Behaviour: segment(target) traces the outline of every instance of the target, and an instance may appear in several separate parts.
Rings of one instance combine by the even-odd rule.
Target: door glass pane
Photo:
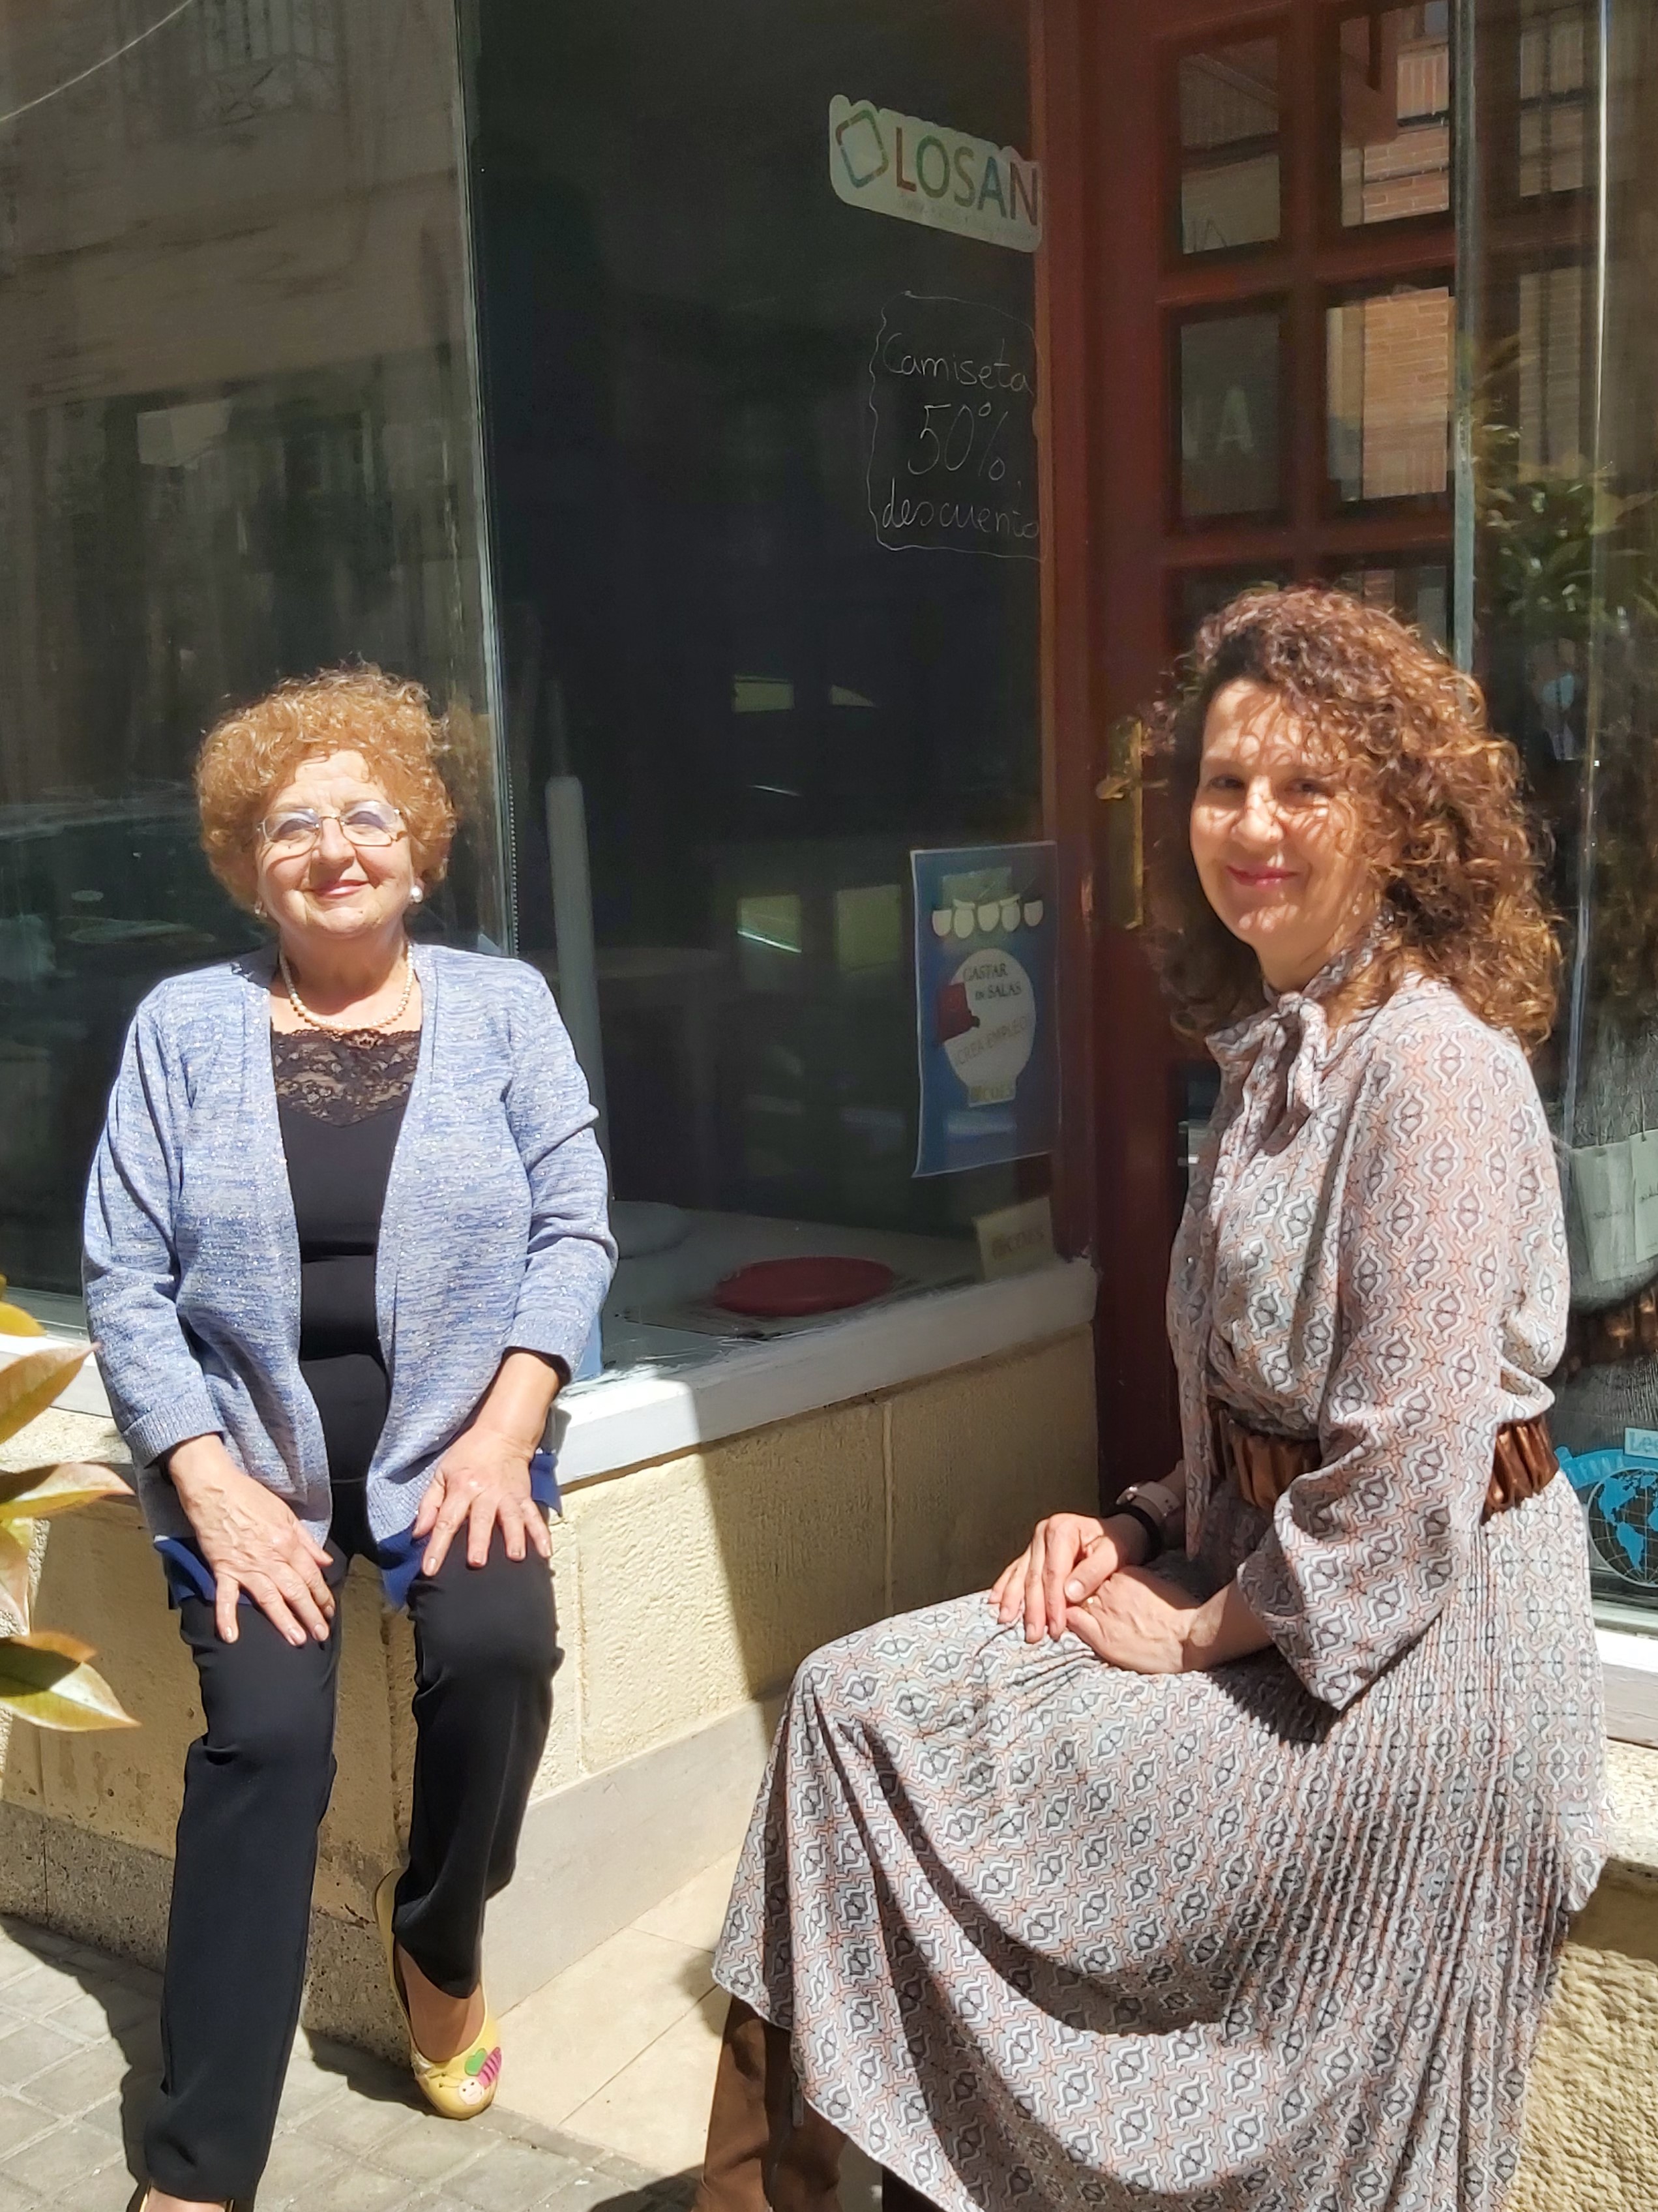
[[[1327,309],[1327,422],[1328,474],[1334,495],[1343,503],[1445,494],[1448,487],[1454,311],[1448,287],[1401,288],[1385,294],[1345,301]]]
[[[1339,27],[1341,135],[1341,210],[1343,225],[1354,226],[1445,213],[1450,204],[1451,53],[1448,0],[1427,0],[1427,3],[1345,16]]]
[[[1260,585],[1281,586],[1290,581],[1290,569],[1281,564],[1262,563],[1245,566],[1185,570],[1174,579],[1170,653],[1184,653],[1190,646],[1199,626],[1209,615],[1220,610],[1242,591]]]
[[[1280,161],[1278,147],[1278,41],[1266,37],[1181,55],[1176,65],[1181,156],[1178,222],[1181,252],[1189,255],[1223,251],[1276,240],[1280,232]]]
[[[1383,560],[1351,564],[1338,572],[1333,580],[1369,604],[1387,609],[1416,628],[1442,650],[1448,646],[1448,568],[1446,560]]]
[[[1027,23],[998,0],[874,10],[842,0],[686,7],[678,0],[481,0],[475,163],[525,955],[556,977],[590,1075],[601,1084],[623,1260],[605,1330],[607,1360],[702,1352],[759,1326],[717,1307],[715,1286],[740,1265],[786,1253],[861,1255],[890,1267],[896,1289],[978,1272],[972,1218],[1047,1184],[1044,1161],[918,1176],[918,1042],[910,849],[995,845],[1041,836],[1035,315]],[[998,880],[973,907],[1001,915],[1023,884]]]
[[[222,707],[290,674],[360,655],[421,679],[455,713],[452,773],[468,823],[431,925],[465,943],[507,935],[485,685],[465,238],[453,144],[458,89],[452,14],[436,0],[290,0],[264,9],[211,4],[175,15],[110,60],[127,18],[101,0],[0,0],[7,193],[0,267],[0,1269],[21,1286],[69,1292],[78,1285],[80,1194],[123,1034],[134,1005],[161,975],[246,949],[261,933],[219,892],[199,855],[188,775],[198,738]]]
[[[1188,319],[1177,325],[1178,416],[1181,453],[1181,515],[1185,520],[1277,512],[1283,503],[1280,434],[1281,317],[1276,309]]]

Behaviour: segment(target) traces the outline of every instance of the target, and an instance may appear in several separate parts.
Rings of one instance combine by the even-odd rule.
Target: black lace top
[[[289,1033],[272,1032],[273,1067],[279,1104],[292,1105],[317,1120],[336,1126],[355,1122],[405,1102],[419,1055],[420,1030],[401,1030],[387,1034],[373,1031],[325,1033],[305,1030]]]
[[[420,1032],[272,1032],[272,1057],[279,1117],[299,1238],[301,1274],[300,1364],[320,1413],[333,1482],[361,1483],[385,1420],[390,1395],[375,1314],[375,1264],[381,1215],[393,1155],[419,1054]]]

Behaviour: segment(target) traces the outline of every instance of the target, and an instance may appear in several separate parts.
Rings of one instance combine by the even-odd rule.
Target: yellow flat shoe
[[[404,1990],[397,1971],[392,1921],[393,1899],[398,1875],[394,1871],[384,1878],[375,1892],[374,1908],[392,1990],[409,2032],[410,2060],[414,2077],[427,2101],[441,2116],[461,2121],[476,2117],[493,2103],[501,2073],[502,2055],[498,2026],[487,2004],[479,2037],[469,2048],[444,2062],[431,2062],[420,2052],[415,2042]]]

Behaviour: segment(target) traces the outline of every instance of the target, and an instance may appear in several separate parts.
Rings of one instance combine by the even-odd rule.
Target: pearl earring
[[[410,903],[413,905],[420,903],[424,896],[423,887],[417,884],[412,887],[410,896]]]

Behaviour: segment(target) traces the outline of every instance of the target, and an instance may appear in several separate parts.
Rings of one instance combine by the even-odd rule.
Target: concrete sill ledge
[[[1048,1340],[1091,1321],[1097,1285],[1090,1263],[1079,1258],[1011,1278],[927,1292],[795,1336],[717,1352],[689,1368],[619,1373],[575,1386],[561,1398],[554,1414],[561,1485],[567,1486],[695,1449],[701,1445]]]
[[[1005,1279],[929,1291],[791,1337],[716,1351],[692,1366],[620,1372],[574,1386],[558,1402],[552,1424],[564,1487],[681,1454],[713,1442],[1052,1339],[1092,1320],[1097,1283],[1090,1263],[1079,1258]],[[108,1401],[94,1365],[90,1361],[57,1401],[58,1409],[110,1419]],[[66,1337],[0,1339],[0,1362]]]

